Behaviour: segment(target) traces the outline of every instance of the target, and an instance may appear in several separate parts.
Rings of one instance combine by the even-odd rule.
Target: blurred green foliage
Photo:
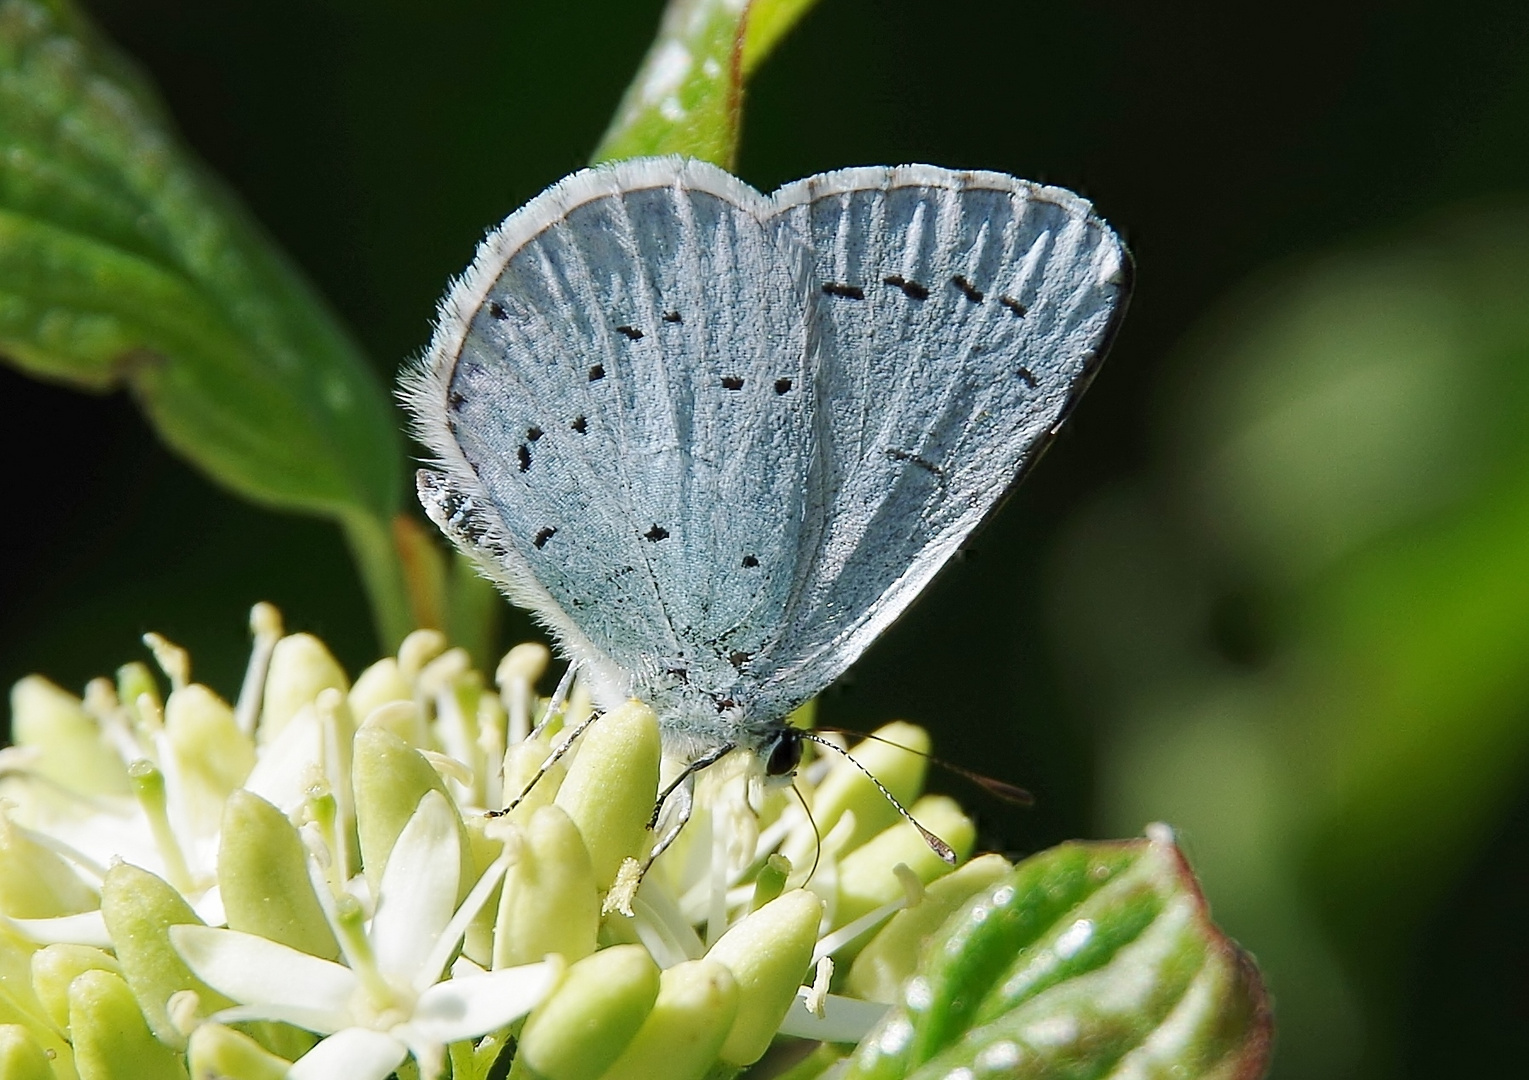
[[[1134,244],[1141,286],[1118,348],[1061,443],[975,547],[822,705],[826,722],[864,725],[902,714],[936,725],[940,753],[1036,788],[1040,809],[995,831],[1028,850],[1074,835],[1130,834],[1155,817],[1180,826],[1220,924],[1261,957],[1277,1000],[1280,1077],[1402,1077],[1509,1072],[1529,1054],[1523,970],[1529,969],[1529,795],[1524,758],[1529,426],[1523,419],[1529,236],[1529,12],[1509,1],[1289,4],[1276,11],[1196,2],[1157,8],[1115,0],[1049,6],[978,0],[947,9],[907,0],[824,0],[757,79],[738,168],[758,188],[843,164],[916,160],[1005,170],[1082,189]],[[427,339],[434,300],[485,227],[588,158],[657,26],[660,1],[545,5],[479,0],[370,2],[95,0],[85,5],[153,76],[190,143],[242,196],[353,327],[382,381]],[[0,682],[39,669],[75,687],[149,628],[186,640],[216,686],[235,687],[246,644],[235,611],[264,598],[332,641],[353,670],[373,652],[368,616],[345,551],[325,527],[254,511],[165,456],[120,398],[86,399],[0,372],[11,483],[0,626]]]
[[[255,502],[333,516],[344,526],[370,590],[382,638],[395,643],[412,628],[387,533],[400,496],[400,440],[383,389],[345,331],[233,199],[178,146],[154,92],[66,5],[9,0],[0,7],[0,326],[0,355],[35,376],[98,392],[123,387],[131,391],[164,442],[219,482]]]
[[[1282,1022],[1281,1065],[1299,1076],[1347,1076],[1364,1054],[1371,1070],[1399,1068],[1387,1047],[1364,1047],[1384,985],[1403,973],[1420,924],[1513,804],[1529,752],[1529,205],[1455,212],[1261,276],[1208,315],[1170,364],[1157,410],[1161,449],[1145,473],[1098,496],[1065,527],[1052,599],[1065,659],[1101,728],[1101,821],[1118,830],[1148,814],[1166,815],[1190,834],[1218,912],[1268,964]]]

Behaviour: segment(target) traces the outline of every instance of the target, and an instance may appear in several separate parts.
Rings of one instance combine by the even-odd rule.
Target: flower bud
[[[822,901],[811,892],[799,889],[786,893],[747,916],[727,930],[706,955],[729,969],[739,985],[738,1013],[718,1055],[722,1061],[739,1067],[751,1064],[764,1054],[797,992],[811,962],[822,913]]]
[[[77,944],[51,944],[37,951],[31,957],[31,980],[33,989],[46,1014],[60,1030],[66,1030],[69,1020],[68,988],[75,978],[87,971],[99,970],[121,975],[121,969],[116,959],[102,949]],[[0,1069],[0,1077],[9,1075]]]
[[[171,995],[184,989],[198,993],[205,1013],[234,1004],[196,977],[169,942],[169,927],[182,924],[203,925],[179,893],[159,877],[131,864],[119,862],[108,870],[102,885],[101,911],[124,976],[156,1037],[167,1046],[184,1049],[185,1037],[170,1018],[167,1003]],[[70,993],[71,1024],[77,1014],[73,984]],[[93,975],[107,975],[103,972],[90,972],[76,980],[74,985]],[[103,1071],[99,1075],[119,1075]]]
[[[407,681],[402,678],[396,658],[386,657],[369,666],[359,675],[349,693],[349,703],[352,714],[359,723],[364,723],[373,711],[379,707],[394,702],[414,702],[413,690]]]
[[[926,884],[950,872],[952,868],[933,852],[915,829],[905,821],[892,826],[844,857],[840,864],[839,887],[839,904],[835,914],[836,924],[843,925],[896,898],[903,893],[903,888],[891,868],[899,863],[906,865]],[[975,841],[975,826],[952,799],[941,796],[928,796],[909,809],[915,819],[950,846],[961,860],[968,855]]]
[[[8,1080],[56,1080],[57,1076],[49,1060],[47,1052],[25,1027],[18,1024],[0,1024],[0,1076]]]
[[[224,809],[217,870],[220,892],[229,928],[251,933],[325,959],[337,958],[338,947],[308,875],[306,850],[296,829],[277,808],[253,793],[243,790],[233,793]]]
[[[254,744],[238,728],[232,708],[202,684],[190,684],[172,692],[165,703],[164,718],[166,735],[178,766],[182,797],[186,800],[186,820],[214,822],[224,800],[244,783],[254,766],[256,758]]]
[[[363,728],[355,735],[352,768],[358,835],[364,868],[374,893],[394,843],[428,791],[437,791],[451,803],[443,780],[422,754],[391,732],[373,726]],[[469,865],[465,837],[459,826],[458,833],[463,857],[461,865]],[[464,889],[470,886],[464,874]]]
[[[594,952],[600,916],[600,903],[590,856],[578,828],[560,807],[548,806],[538,809],[523,828],[517,828],[511,842],[514,854],[503,883],[495,930],[493,967],[497,969],[535,962],[555,952],[571,963]]]
[[[710,959],[683,962],[662,972],[656,1002],[632,1041],[605,1074],[605,1080],[701,1080],[712,1067],[737,1015],[739,994],[737,982],[727,967]]]
[[[139,1000],[120,976],[101,970],[83,972],[70,984],[68,993],[70,1030],[77,1070],[82,1078],[118,1080],[184,1080],[186,1073],[178,1052],[154,1036],[140,1011]]]
[[[342,669],[322,641],[310,634],[293,634],[281,639],[274,648],[266,680],[259,731],[261,744],[268,744],[303,706],[311,704],[323,689],[333,688],[345,694],[349,686]]]
[[[217,1023],[204,1023],[193,1032],[189,1040],[188,1060],[192,1080],[284,1080],[292,1063],[271,1053],[247,1035]]]
[[[527,1018],[509,1080],[597,1080],[632,1041],[653,1007],[660,985],[659,969],[641,945],[618,945],[596,952],[570,967],[561,985]]]
[[[98,724],[84,709],[81,701],[41,676],[32,675],[17,681],[11,693],[12,739],[15,745],[36,751],[35,772],[69,791],[95,797],[130,794],[130,786],[123,761],[107,742]]]
[[[657,795],[661,749],[658,721],[650,708],[633,700],[595,720],[581,737],[581,744],[555,799],[577,825],[590,854],[598,887],[609,889],[624,859],[645,856],[651,835],[647,826]]]

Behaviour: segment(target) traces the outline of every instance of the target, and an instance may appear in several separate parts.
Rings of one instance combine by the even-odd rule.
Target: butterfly
[[[670,157],[630,160],[577,172],[542,193],[489,234],[440,304],[432,345],[401,383],[415,434],[434,457],[416,478],[425,512],[510,598],[542,622],[604,708],[636,697],[656,710],[667,750],[700,766],[740,748],[769,776],[790,775],[801,757],[800,734],[785,717],[834,681],[909,604],[1050,443],[1103,359],[1127,303],[1132,262],[1118,237],[1079,196],[998,173],[917,166],[851,168],[814,175],[764,195],[716,166]]]

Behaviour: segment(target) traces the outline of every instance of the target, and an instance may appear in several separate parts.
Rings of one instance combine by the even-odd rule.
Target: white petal
[[[230,930],[186,925],[170,927],[171,944],[196,974],[207,983],[242,1004],[286,1006],[316,1013],[339,1014],[342,1027],[358,980],[350,969],[254,935]]]
[[[208,1019],[214,1022],[229,1025],[252,1021],[279,1021],[321,1035],[327,1035],[350,1026],[353,1018],[348,1015],[328,1010],[314,1010],[277,1003],[235,1006],[215,1012]]]
[[[215,927],[224,925],[227,921],[226,914],[222,900],[219,886],[214,885],[193,902],[193,909],[203,923]]]
[[[422,992],[439,979],[448,959],[457,948],[471,922],[477,915],[505,874],[510,863],[509,855],[500,855],[469,892],[437,940],[433,950],[416,971],[411,983],[416,992]]]
[[[808,1011],[800,994],[792,1003],[779,1028],[780,1033],[803,1038],[836,1043],[858,1043],[885,1014],[889,1005],[829,994],[824,1001],[824,1015],[821,1019]]]
[[[425,1039],[442,1043],[449,1043],[482,1035],[527,1013],[543,999],[557,981],[563,965],[544,962],[443,981],[429,988],[419,998],[408,1026]]]
[[[260,754],[254,768],[244,784],[246,788],[289,814],[304,804],[315,774],[322,766],[323,731],[318,715],[311,706],[305,706],[298,711],[277,736]]]
[[[378,903],[369,936],[380,970],[413,981],[454,911],[459,881],[460,848],[457,832],[458,818],[443,795],[433,790],[426,793],[399,836],[388,857],[378,889]],[[428,974],[432,981],[439,971]]]
[[[405,1044],[387,1033],[361,1028],[347,1028],[327,1037],[296,1062],[286,1073],[287,1080],[331,1080],[341,1076],[347,1080],[385,1080],[408,1056]]]
[[[43,944],[64,943],[88,945],[106,949],[112,948],[113,944],[105,926],[102,914],[99,909],[74,915],[36,919],[9,919],[8,922],[29,940]]]

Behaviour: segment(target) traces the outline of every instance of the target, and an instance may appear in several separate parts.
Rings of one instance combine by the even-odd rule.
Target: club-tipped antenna
[[[973,783],[995,797],[1011,804],[1023,806],[1034,806],[1035,798],[1028,790],[943,759],[929,752],[905,745],[878,735],[837,727],[824,727],[819,730],[844,734],[890,746],[921,757],[938,766]]]
[[[932,851],[948,864],[955,865],[957,860],[954,850],[948,844],[917,821],[913,816],[873,773],[841,747],[813,732],[803,730],[796,733],[803,739],[832,750],[850,762],[868,778],[902,817],[916,829]]]

